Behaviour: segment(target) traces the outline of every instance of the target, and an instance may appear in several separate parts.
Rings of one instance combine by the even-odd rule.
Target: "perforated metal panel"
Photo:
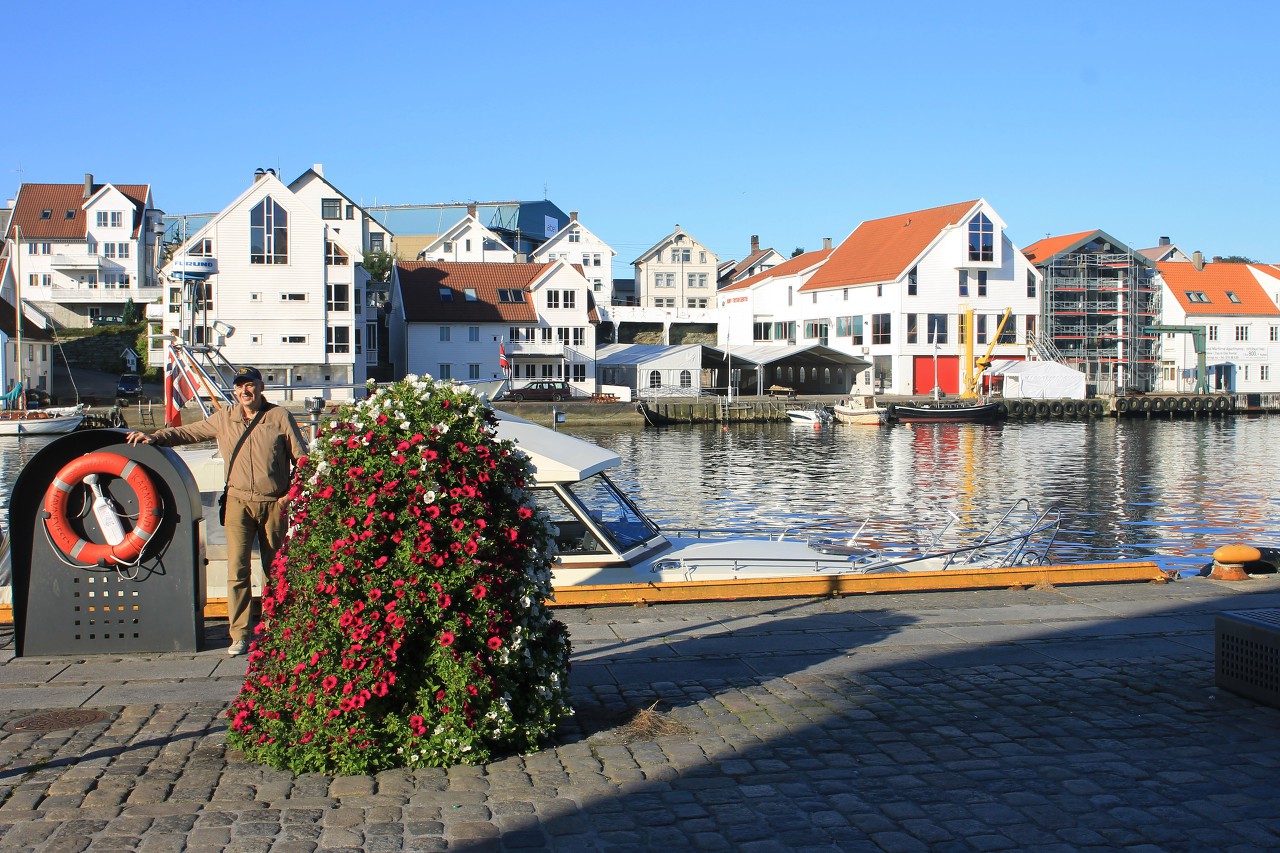
[[[1215,621],[1215,681],[1219,687],[1270,706],[1280,708],[1280,609],[1259,609],[1218,614]]]

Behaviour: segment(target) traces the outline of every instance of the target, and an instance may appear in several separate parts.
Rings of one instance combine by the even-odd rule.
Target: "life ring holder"
[[[42,508],[45,530],[51,545],[69,565],[81,568],[95,567],[103,568],[136,566],[163,516],[160,494],[146,469],[136,461],[110,451],[99,451],[82,455],[64,465],[46,491]],[[133,489],[138,503],[135,526],[115,545],[90,542],[74,530],[69,523],[68,504],[72,490],[92,475],[107,475],[122,478]]]

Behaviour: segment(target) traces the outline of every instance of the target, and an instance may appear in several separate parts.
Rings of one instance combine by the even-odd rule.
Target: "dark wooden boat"
[[[975,423],[989,423],[1004,417],[1004,409],[997,403],[949,402],[928,402],[930,403],[907,404],[897,403],[887,406],[884,417],[887,422],[922,423],[943,423],[952,422]]]

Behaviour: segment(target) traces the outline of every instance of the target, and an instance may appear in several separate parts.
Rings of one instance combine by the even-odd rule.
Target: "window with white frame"
[[[563,307],[566,309],[574,309],[576,306],[576,292],[572,290],[565,290],[562,297],[563,303]]]
[[[582,363],[574,363],[571,367],[572,372],[571,381],[580,383],[586,381],[586,365]]]
[[[452,363],[439,363],[436,378],[439,379],[452,379]]]
[[[469,342],[479,342],[480,338],[480,326],[468,326],[468,338]]]
[[[304,302],[308,301],[306,292],[292,292],[290,293],[281,293],[280,295],[281,301],[288,302]]]
[[[288,215],[286,210],[268,195],[250,210],[250,263],[266,265],[283,264],[288,263]]]
[[[307,344],[307,335],[286,335],[281,337],[281,344]]]
[[[211,239],[201,239],[193,241],[187,251],[188,256],[201,257],[211,257],[213,254]]]
[[[350,335],[351,331],[350,327],[344,326],[326,328],[326,351],[331,354],[342,353],[348,353],[350,350]]]
[[[1275,342],[1280,341],[1280,326],[1271,326],[1269,332],[1270,332],[1269,337],[1270,341]]]
[[[707,287],[708,281],[707,273],[689,273],[687,281],[688,287],[693,288],[703,288]]]
[[[687,308],[706,308],[708,303],[707,298],[695,298],[691,297],[686,299]]]
[[[1235,327],[1235,340],[1238,342],[1248,341],[1249,337],[1249,327],[1246,325],[1239,325]]]
[[[546,296],[546,309],[560,309],[560,290],[548,289]]]
[[[567,236],[567,241],[571,243],[576,243],[580,242],[580,233],[576,230],[571,230]]]
[[[970,220],[969,231],[968,259],[972,261],[992,261],[994,257],[994,225],[983,213],[979,213]]]
[[[350,286],[344,283],[340,284],[334,284],[326,285],[326,308],[330,311],[346,311],[350,310],[350,300],[349,296]]]
[[[110,211],[110,227],[114,227],[116,228],[123,227],[124,223],[124,215],[122,211]]]
[[[473,380],[479,380],[481,377],[480,371],[482,366],[478,363],[468,363],[468,379]]]
[[[349,264],[349,256],[342,248],[332,241],[325,241],[326,259],[326,265],[331,266],[344,266]]]
[[[1209,325],[1208,328],[1208,341],[1218,341],[1218,325]]]
[[[451,341],[451,327],[449,326],[443,325],[439,327],[439,342],[447,342]]]
[[[572,330],[572,344],[577,347],[585,346],[585,327],[574,327]]]

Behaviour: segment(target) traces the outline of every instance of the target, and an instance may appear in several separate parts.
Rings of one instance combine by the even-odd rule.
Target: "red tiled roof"
[[[401,297],[407,322],[533,323],[538,319],[527,288],[554,263],[521,264],[475,262],[398,261],[397,266]],[[502,289],[526,292],[525,301],[520,303],[501,302],[497,292]],[[464,291],[472,287],[476,293],[476,301],[467,301]],[[442,289],[450,291],[451,301],[441,301],[440,294]]]
[[[946,226],[960,223],[978,202],[974,200],[965,202],[863,222],[855,231],[838,246],[820,270],[801,287],[802,291],[869,283],[890,281],[900,276]]]
[[[15,226],[21,226],[23,240],[82,240],[87,232],[87,218],[82,207],[86,200],[84,196],[84,184],[28,184],[21,184],[6,236],[12,239]],[[115,188],[128,197],[135,207],[132,225],[135,240],[143,223],[148,189],[148,185],[112,184]],[[106,184],[92,184],[92,193],[98,193]],[[44,210],[51,211],[48,219],[41,218]]]
[[[1100,232],[1096,229],[1067,235],[1047,237],[1026,247],[1022,251],[1025,256],[1034,263],[1042,263],[1063,251]]]
[[[1258,282],[1252,270],[1256,269],[1266,275],[1279,278],[1276,272],[1263,266],[1238,263],[1207,263],[1201,271],[1192,262],[1160,262],[1157,268],[1174,297],[1188,315],[1227,315],[1280,316],[1280,310]],[[1187,292],[1203,294],[1208,301],[1191,301]],[[1238,303],[1230,301],[1228,291],[1239,299]]]
[[[798,273],[824,261],[836,250],[825,249],[806,253],[790,259],[776,266],[721,288],[719,292],[749,288],[771,277]]]

